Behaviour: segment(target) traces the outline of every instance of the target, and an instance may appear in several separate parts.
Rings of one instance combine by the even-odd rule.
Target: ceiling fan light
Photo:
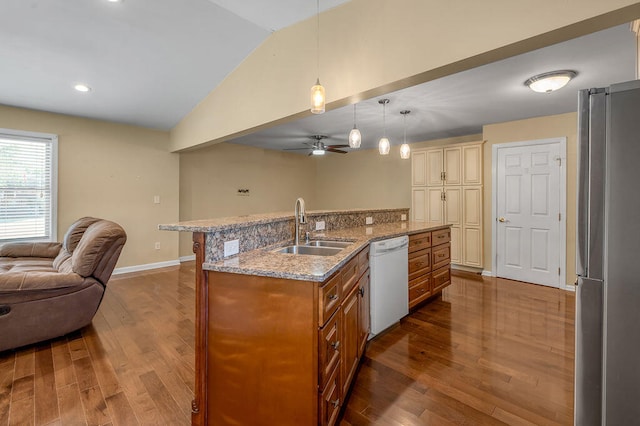
[[[578,74],[574,71],[570,70],[562,70],[558,71],[548,72],[534,76],[526,80],[524,84],[534,91],[540,93],[550,93],[563,87],[573,78]]]
[[[405,143],[403,143],[400,148],[400,155],[401,159],[409,159],[410,157],[410,148],[409,144]]]
[[[312,154],[315,155],[323,155],[325,154],[325,150],[321,149],[313,149]]]
[[[384,137],[379,140],[378,150],[379,148],[379,154],[382,155],[388,155],[390,151],[390,143],[388,138]]]
[[[361,145],[361,134],[360,130],[355,127],[350,131],[348,142],[350,148],[358,149]]]
[[[315,85],[311,89],[311,107],[310,112],[316,114],[321,114],[325,112],[325,91],[324,87],[320,83],[318,79]]]

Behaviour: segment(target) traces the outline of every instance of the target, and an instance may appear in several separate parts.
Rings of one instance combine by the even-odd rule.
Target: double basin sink
[[[290,245],[274,250],[276,252],[281,253],[301,255],[306,255],[329,256],[337,254],[344,248],[352,244],[352,242],[342,241],[324,241],[321,240],[317,241],[312,241],[298,245]]]

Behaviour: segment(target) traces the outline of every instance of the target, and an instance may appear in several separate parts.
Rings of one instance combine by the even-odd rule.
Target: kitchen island
[[[334,424],[356,373],[369,333],[369,242],[409,234],[410,242],[409,273],[414,262],[414,273],[422,289],[431,273],[431,235],[441,235],[440,256],[448,252],[449,229],[448,225],[407,222],[408,209],[308,212],[308,229],[317,229],[320,222],[327,229],[311,233],[311,240],[344,241],[343,247],[334,254],[322,256],[282,253],[276,250],[291,243],[295,223],[292,214],[257,215],[161,225],[159,229],[192,232],[196,259],[196,382],[192,423],[199,425],[211,424],[298,425]],[[238,238],[240,254],[224,258],[224,242]],[[449,271],[447,254],[445,264],[440,258],[439,271]]]

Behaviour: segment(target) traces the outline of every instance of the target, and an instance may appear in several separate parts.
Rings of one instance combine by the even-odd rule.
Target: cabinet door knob
[[[337,351],[340,345],[340,341],[336,341],[332,343],[331,342],[331,347],[335,350]]]
[[[359,290],[359,292],[360,296],[364,296],[364,287],[360,287]]]
[[[502,223],[504,223],[508,221],[503,217],[501,217],[497,220]]]

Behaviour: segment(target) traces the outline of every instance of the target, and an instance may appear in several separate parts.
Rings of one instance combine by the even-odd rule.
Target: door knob
[[[497,220],[502,223],[507,222],[507,220],[503,217],[501,217]]]

